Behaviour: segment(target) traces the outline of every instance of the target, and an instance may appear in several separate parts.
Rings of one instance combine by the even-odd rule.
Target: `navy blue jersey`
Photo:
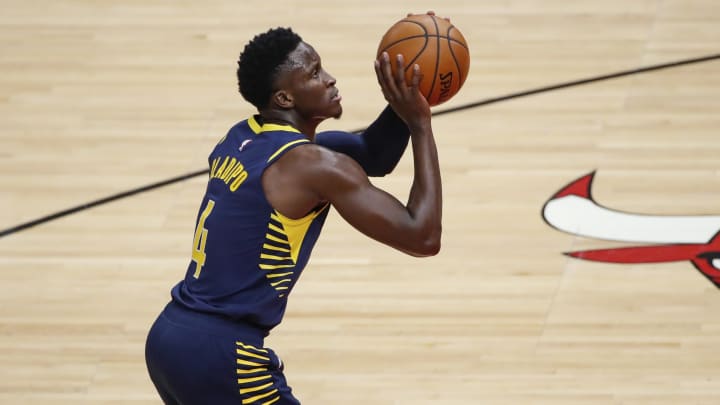
[[[301,219],[289,219],[277,212],[266,199],[262,185],[262,176],[265,169],[292,148],[311,142],[292,126],[258,123],[259,118],[254,117],[236,124],[213,150],[209,157],[210,172],[208,186],[197,216],[192,255],[184,280],[172,289],[172,301],[192,310],[222,315],[234,320],[251,324],[267,332],[281,321],[286,308],[288,295],[297,281],[308,260],[329,211],[329,203],[322,204]]]
[[[213,150],[209,157],[210,177],[197,217],[190,262],[184,279],[172,289],[172,299],[155,321],[148,335],[145,356],[150,376],[164,402],[168,404],[299,404],[283,376],[283,364],[271,349],[264,347],[264,337],[282,320],[289,294],[307,263],[329,210],[328,203],[322,204],[300,219],[289,219],[276,212],[266,199],[262,184],[263,171],[290,149],[310,143],[306,137],[290,126],[263,124],[258,116],[236,124]],[[391,172],[401,157],[408,143],[409,133],[406,125],[388,106],[362,134],[334,131],[318,133],[314,141],[319,145],[351,157],[371,176],[381,176]]]

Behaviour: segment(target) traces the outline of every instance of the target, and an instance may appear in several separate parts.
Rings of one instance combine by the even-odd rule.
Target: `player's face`
[[[342,115],[341,97],[337,88],[335,78],[322,68],[320,56],[309,44],[301,42],[295,50],[291,52],[286,63],[289,67],[285,76],[278,81],[283,81],[294,100],[294,108],[304,118],[315,121],[321,121],[328,118],[338,118]]]

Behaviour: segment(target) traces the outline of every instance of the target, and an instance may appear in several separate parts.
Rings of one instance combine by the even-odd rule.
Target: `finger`
[[[378,83],[381,87],[381,89],[383,85],[382,81],[382,77],[380,69],[380,64],[379,60],[375,60],[374,63],[374,69],[376,74],[376,78]]]
[[[394,79],[399,89],[404,89],[407,85],[405,78],[405,71],[404,58],[402,54],[398,54],[396,58],[397,62]]]
[[[375,60],[374,63],[374,67],[376,74],[377,81],[386,100],[389,100],[389,95],[387,91],[387,86],[385,82],[381,68],[381,64],[379,60]]]
[[[413,66],[412,87],[414,88],[418,88],[419,84],[423,77],[423,75],[418,64],[414,64]]]
[[[398,89],[393,75],[392,68],[389,55],[384,51],[380,62],[381,66],[381,71],[382,75],[387,91],[391,94],[398,94]]]
[[[435,12],[433,10],[429,10],[428,12],[427,10],[427,15],[435,16]]]
[[[395,98],[395,95],[398,93],[393,94],[394,83],[388,67],[389,63],[389,57],[386,52],[383,52],[379,58],[379,59],[375,61],[376,73],[377,78],[383,94],[388,101]]]

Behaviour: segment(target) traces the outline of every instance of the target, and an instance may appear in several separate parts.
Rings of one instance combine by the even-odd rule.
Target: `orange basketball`
[[[405,62],[405,73],[406,81],[410,83],[412,76],[412,68],[414,64],[418,64],[423,75],[420,85],[420,91],[427,99],[431,106],[438,105],[448,100],[458,92],[466,80],[469,70],[470,58],[467,43],[462,34],[448,19],[426,14],[419,14],[409,16],[395,23],[383,36],[378,48],[377,57],[379,58],[382,52],[388,52],[394,71],[397,67],[396,54],[402,54]]]

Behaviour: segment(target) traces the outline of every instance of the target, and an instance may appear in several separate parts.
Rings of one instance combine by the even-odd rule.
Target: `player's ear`
[[[283,109],[289,109],[294,108],[294,99],[292,95],[285,90],[277,90],[271,95],[271,100],[274,104]]]

